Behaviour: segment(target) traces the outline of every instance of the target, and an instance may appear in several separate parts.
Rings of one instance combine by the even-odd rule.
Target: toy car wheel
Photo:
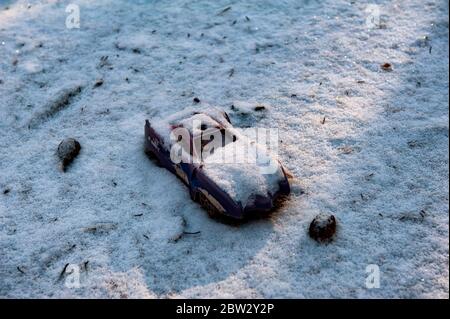
[[[199,204],[207,211],[209,216],[215,218],[215,217],[219,217],[221,214],[217,208],[213,205],[210,202],[207,198],[202,192],[198,192],[196,196],[198,198],[196,198]]]

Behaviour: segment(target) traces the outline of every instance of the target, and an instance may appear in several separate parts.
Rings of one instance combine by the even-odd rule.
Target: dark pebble
[[[309,229],[309,233],[310,237],[320,242],[332,241],[331,240],[336,231],[336,220],[334,216],[330,214],[320,213],[313,220],[310,225]]]
[[[97,87],[98,87],[102,86],[104,82],[104,80],[102,79],[98,79],[94,84],[95,89]]]
[[[389,72],[393,70],[392,67],[393,66],[389,63],[385,63],[381,65],[381,67],[384,71],[388,71]]]
[[[80,143],[76,140],[72,138],[66,138],[59,144],[57,152],[59,158],[61,162],[62,170],[65,171],[67,166],[76,158],[79,153],[81,149],[81,147]]]

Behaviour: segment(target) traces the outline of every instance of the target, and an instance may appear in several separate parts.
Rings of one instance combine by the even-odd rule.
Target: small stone
[[[94,84],[94,88],[99,87],[103,85],[104,81],[103,79],[97,79]]]
[[[72,138],[66,138],[59,144],[57,152],[59,158],[61,162],[61,167],[63,171],[65,171],[67,166],[76,158],[79,153],[81,149],[80,143],[76,140]]]
[[[381,68],[385,71],[389,72],[393,70],[392,67],[393,66],[389,63],[385,63],[381,65]]]
[[[313,220],[310,225],[309,230],[309,236],[317,241],[322,242],[331,241],[332,238],[336,231],[336,220],[334,216],[330,214],[320,213]]]
[[[200,99],[198,97],[194,97],[193,102],[196,103],[200,103]]]
[[[257,111],[261,111],[266,109],[267,108],[263,105],[259,105],[255,106],[254,110]]]
[[[10,189],[5,189],[3,192],[4,195],[8,195],[6,194],[10,193]]]

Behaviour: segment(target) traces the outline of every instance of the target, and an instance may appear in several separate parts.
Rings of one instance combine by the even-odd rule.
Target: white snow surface
[[[439,0],[372,1],[223,1],[107,1],[0,0],[0,297],[203,298],[313,298],[449,298],[448,109],[448,1]],[[280,133],[280,159],[297,179],[291,199],[273,215],[234,227],[209,218],[199,205],[191,201],[186,187],[173,175],[149,162],[142,150],[145,118],[169,116],[191,104],[194,97],[228,111],[236,127],[277,127]],[[320,244],[308,237],[308,225],[319,212],[335,214],[338,225],[336,237],[330,244]],[[75,137],[83,148],[65,174],[59,170],[56,149],[61,139]],[[80,6],[80,29],[66,29],[66,6],[72,2]],[[380,266],[380,288],[366,288],[366,266],[373,264]],[[229,107],[236,102],[267,105],[265,112],[233,112]],[[69,264],[80,266],[80,287],[66,284],[71,275],[62,270]],[[366,22],[375,3],[382,14],[375,29]],[[393,65],[390,73],[379,68],[384,63]],[[93,85],[102,78],[103,85]]]

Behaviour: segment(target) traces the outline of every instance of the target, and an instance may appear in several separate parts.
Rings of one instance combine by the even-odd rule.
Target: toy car
[[[268,212],[272,210],[279,199],[290,193],[290,187],[286,171],[279,161],[263,147],[243,134],[232,126],[229,116],[224,112],[211,107],[203,111],[188,109],[163,119],[146,120],[145,127],[145,150],[148,155],[157,161],[159,165],[167,169],[181,179],[189,189],[191,198],[201,204],[211,216],[223,215],[237,219],[242,219],[251,215]]]

